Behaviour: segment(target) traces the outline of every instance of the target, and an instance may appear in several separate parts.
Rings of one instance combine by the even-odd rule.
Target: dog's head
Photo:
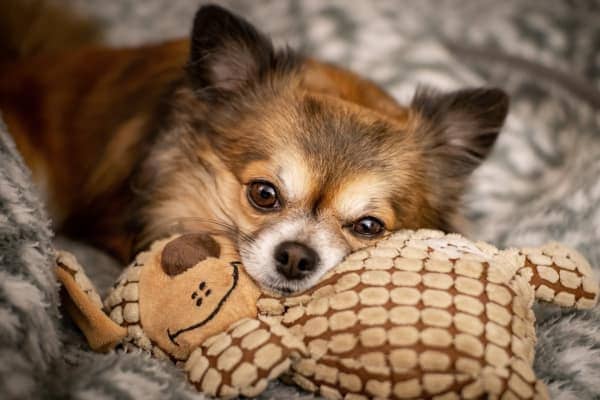
[[[189,82],[178,91],[170,138],[166,139],[156,156],[162,188],[149,212],[150,223],[171,218],[194,218],[206,228],[217,225],[232,236],[248,272],[262,286],[283,293],[297,292],[308,288],[352,250],[359,248],[395,229],[427,227],[452,231],[459,200],[469,174],[490,151],[507,113],[508,98],[501,90],[483,88],[441,93],[430,90],[419,90],[408,108],[400,106],[373,84],[346,71],[304,58],[288,49],[276,50],[270,41],[247,22],[215,5],[198,10],[193,28],[190,59],[187,68]]]

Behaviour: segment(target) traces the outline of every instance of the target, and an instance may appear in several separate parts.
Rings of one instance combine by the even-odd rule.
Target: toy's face
[[[239,274],[238,263],[230,263],[231,271],[223,271],[225,276],[223,281],[217,283],[204,280],[200,281],[189,297],[189,300],[196,312],[192,312],[187,314],[194,314],[197,319],[193,324],[180,328],[173,327],[167,329],[167,334],[172,343],[178,346],[177,339],[180,335],[203,327],[218,314],[228,298],[237,286]],[[189,312],[189,304],[187,308]]]
[[[205,251],[199,239],[185,235],[167,243],[163,248],[153,252],[140,276],[140,316],[143,329],[149,338],[164,350],[178,358],[185,357],[192,348],[200,344],[204,339],[217,333],[239,318],[256,315],[256,306],[247,300],[248,291],[253,285],[242,272],[240,264],[209,257],[219,256],[213,250]],[[244,287],[240,288],[242,282]]]

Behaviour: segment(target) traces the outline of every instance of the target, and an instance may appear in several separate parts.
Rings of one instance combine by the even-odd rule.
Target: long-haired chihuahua
[[[418,89],[410,105],[400,105],[375,84],[344,69],[303,56],[290,49],[276,49],[269,39],[246,21],[219,6],[202,6],[195,16],[190,40],[180,40],[134,48],[114,49],[93,45],[23,56],[12,50],[19,39],[14,33],[0,36],[0,108],[6,123],[44,195],[56,226],[65,232],[98,245],[125,260],[152,241],[173,231],[173,227],[211,234],[239,254],[249,274],[263,287],[286,295],[309,288],[347,254],[398,228],[434,228],[448,231],[458,229],[459,204],[468,177],[490,151],[507,115],[508,98],[501,89],[477,88],[444,93],[428,89]]]

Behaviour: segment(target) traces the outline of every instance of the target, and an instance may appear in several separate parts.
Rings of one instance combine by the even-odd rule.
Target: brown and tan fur
[[[208,6],[197,14],[191,42],[186,39],[134,48],[115,49],[94,45],[36,55],[0,61],[0,109],[10,131],[45,196],[56,227],[80,239],[86,239],[126,261],[135,250],[175,229],[201,229],[224,234],[243,254],[252,252],[253,242],[283,221],[304,221],[294,240],[327,233],[329,244],[343,254],[369,243],[348,230],[348,224],[366,213],[383,221],[386,230],[426,227],[452,230],[467,176],[488,153],[507,112],[507,97],[497,89],[473,89],[445,95],[429,91],[419,92],[410,106],[401,106],[376,85],[344,69],[286,51],[278,51],[252,27],[223,10]],[[277,213],[260,213],[246,199],[246,185],[256,179],[268,180],[281,190],[287,201]],[[247,257],[246,264],[255,261],[258,253]],[[220,26],[209,21],[222,18]]]

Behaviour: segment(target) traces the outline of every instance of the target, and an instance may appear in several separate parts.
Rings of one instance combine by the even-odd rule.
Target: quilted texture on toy
[[[316,391],[328,398],[355,398],[353,394],[379,398],[479,398],[483,393],[495,398],[504,395],[522,399],[549,398],[544,384],[536,378],[532,368],[535,341],[534,316],[531,306],[535,297],[564,306],[591,308],[596,303],[598,288],[588,262],[576,252],[558,244],[550,244],[540,248],[500,251],[486,243],[473,243],[458,235],[423,230],[418,232],[402,231],[370,248],[353,254],[313,289],[299,297],[286,299],[281,308],[271,300],[259,300],[259,309],[275,315],[279,309],[282,318],[281,323],[304,341],[312,356],[293,364],[293,381],[309,391]]]
[[[163,250],[178,237],[156,242],[148,252],[142,253],[123,275],[105,304],[114,321],[128,329],[126,343],[141,347],[157,356],[183,361],[190,380],[202,392],[223,397],[259,395],[269,382],[287,371],[289,380],[306,390],[331,398],[357,399],[362,397],[406,399],[431,398],[476,398],[486,394],[494,398],[506,395],[521,399],[548,398],[546,386],[536,378],[532,366],[536,339],[532,306],[535,298],[565,307],[590,308],[597,302],[598,286],[590,266],[579,253],[554,242],[539,248],[499,250],[483,242],[474,243],[459,235],[427,230],[397,232],[372,247],[353,253],[312,289],[295,297],[281,298],[264,294],[253,297],[258,309],[258,320],[250,307],[249,312],[216,314],[210,324],[192,324],[195,332],[222,330],[216,335],[200,335],[186,344],[184,358],[171,344],[161,345],[147,336],[144,327],[159,319],[171,326],[179,324],[180,314],[198,321],[206,318],[194,314],[196,300],[210,289],[218,300],[229,290],[229,283],[222,288],[213,284],[211,275],[225,276],[235,262],[210,258],[189,266],[186,273],[194,274],[189,290],[169,290],[173,279],[160,269]],[[143,275],[150,281],[162,281],[161,287],[169,294],[174,313],[141,312],[144,297],[153,297],[155,290],[140,291]],[[233,310],[249,300],[237,300],[235,289],[229,301]],[[254,288],[254,284],[246,278],[245,283],[234,289]],[[245,277],[243,266],[239,265],[239,277]],[[150,276],[146,271],[158,271]]]

